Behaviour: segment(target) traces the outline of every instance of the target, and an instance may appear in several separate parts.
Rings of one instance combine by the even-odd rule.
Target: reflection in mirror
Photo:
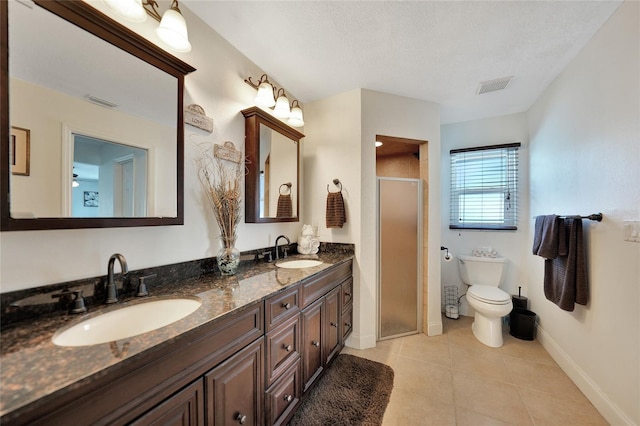
[[[292,184],[297,181],[297,160],[298,148],[296,142],[263,124],[260,124],[260,218],[276,217],[280,218],[297,217],[297,203],[296,196],[297,188]]]
[[[2,27],[8,26],[8,40],[2,39],[2,55],[8,55],[8,79],[3,85],[2,107],[9,109],[8,126],[3,116],[3,137],[9,125],[30,130],[30,174],[26,175],[9,174],[6,193],[3,186],[2,230],[71,228],[182,224],[182,154],[183,142],[182,101],[184,74],[195,70],[81,1],[38,1],[34,3],[11,1],[1,5]]]
[[[247,165],[247,174],[245,178],[245,219],[247,223],[291,222],[299,221],[299,142],[304,135],[257,107],[253,107],[242,111],[245,118],[245,125]]]
[[[62,127],[79,126],[92,134],[111,134],[125,145],[164,145],[175,148],[176,130],[176,78],[163,72],[39,7],[29,8],[18,2],[9,2],[10,32],[10,125],[31,129],[31,176],[11,177],[11,214],[15,217],[146,217],[146,155],[143,163],[140,155],[133,155],[129,164],[125,162],[126,154],[116,149],[118,145],[89,143],[87,138],[78,140],[79,135],[73,134],[72,162],[64,158],[66,137]],[[79,197],[69,197],[68,177],[73,175],[72,165],[76,162],[100,166],[101,178],[93,184],[95,188],[85,191],[75,190]],[[166,190],[175,185],[159,188],[149,187],[159,198],[158,202],[173,207],[162,212],[163,216],[176,217],[176,192]],[[168,173],[175,172],[176,154],[172,149],[152,166]],[[88,208],[84,200],[85,193],[99,194],[99,199],[91,200]],[[136,173],[136,178],[131,177],[127,188],[126,173]],[[133,196],[134,182],[138,201],[126,200]],[[74,57],[82,60],[65,60]],[[78,179],[87,179],[79,174]]]
[[[73,179],[72,184],[66,186],[67,191],[71,191],[71,217],[145,217],[147,208],[147,166],[148,150],[120,144],[79,134],[74,134],[73,159]]]

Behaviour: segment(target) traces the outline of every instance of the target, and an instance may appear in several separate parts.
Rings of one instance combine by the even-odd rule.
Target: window
[[[450,229],[472,229],[517,230],[518,176],[518,150],[520,143],[510,144],[451,150],[450,154],[451,168]]]

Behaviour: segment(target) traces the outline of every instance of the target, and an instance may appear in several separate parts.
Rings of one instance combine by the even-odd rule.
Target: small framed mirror
[[[304,135],[256,106],[242,111],[245,118],[245,144],[247,173],[245,177],[245,223],[299,222],[299,144]]]

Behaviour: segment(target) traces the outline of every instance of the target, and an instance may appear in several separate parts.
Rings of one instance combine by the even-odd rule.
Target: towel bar
[[[592,221],[596,221],[601,222],[603,219],[603,214],[601,213],[596,213],[587,216],[573,215],[569,215],[559,216],[559,218],[564,219],[569,218],[573,218],[588,219]]]

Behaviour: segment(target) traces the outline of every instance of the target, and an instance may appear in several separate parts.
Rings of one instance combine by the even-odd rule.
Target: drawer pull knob
[[[293,400],[293,396],[288,394],[284,395],[284,400],[288,402],[291,402]]]
[[[345,323],[345,325],[347,328],[351,328],[351,324],[349,323]]]
[[[283,348],[288,352],[290,352],[292,350],[292,346],[290,345],[283,345]]]
[[[331,321],[330,325],[335,328],[339,327],[338,326],[336,323],[332,322]]]
[[[240,413],[238,413],[235,418],[236,422],[237,420],[239,424],[245,424],[247,420],[247,416]]]
[[[347,297],[350,297],[351,295],[351,293],[350,292],[346,292],[343,294]]]
[[[312,341],[312,345],[316,347],[320,347],[320,342],[318,341]]]
[[[291,308],[291,304],[287,302],[288,303],[283,303],[282,306],[285,310],[287,310]]]

